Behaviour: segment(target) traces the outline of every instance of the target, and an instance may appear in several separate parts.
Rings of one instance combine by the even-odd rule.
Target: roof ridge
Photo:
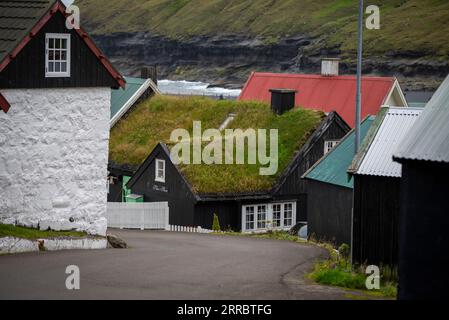
[[[268,76],[275,77],[280,77],[303,78],[314,78],[326,80],[352,80],[356,78],[356,75],[346,75],[328,76],[324,76],[320,74],[307,74],[281,73],[259,72],[254,72],[252,77],[270,77]],[[393,76],[379,76],[366,75],[362,76],[362,80],[379,81],[393,81],[397,78]]]

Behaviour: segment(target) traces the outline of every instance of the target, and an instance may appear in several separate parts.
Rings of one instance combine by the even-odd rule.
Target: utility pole
[[[359,6],[358,29],[358,41],[357,64],[357,84],[356,101],[355,124],[355,153],[359,152],[360,144],[360,134],[361,112],[361,96],[362,64],[363,42],[363,29],[364,7],[364,0],[359,0]]]
[[[355,122],[355,153],[359,152],[360,144],[360,134],[361,112],[361,91],[362,69],[362,63],[363,41],[363,31],[364,9],[364,0],[359,0],[359,5],[358,28],[358,42],[357,65],[357,86],[356,99]],[[353,231],[354,217],[353,213],[354,207],[354,201],[353,203],[351,215],[351,230],[350,249],[350,263],[352,269],[353,263],[353,237],[354,229]]]

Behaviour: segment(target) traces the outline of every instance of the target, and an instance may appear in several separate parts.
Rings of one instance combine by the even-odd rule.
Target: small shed
[[[396,265],[398,256],[398,230],[401,165],[393,161],[392,156],[400,141],[408,132],[422,112],[421,108],[400,108],[392,107],[383,108],[374,121],[363,143],[359,152],[355,157],[348,171],[354,176],[353,236],[351,247],[352,251],[352,258],[355,263],[365,263],[379,265]]]
[[[447,299],[449,295],[447,289],[449,285],[449,277],[447,269],[449,262],[449,181],[449,76],[442,84],[407,135],[401,142],[394,155],[394,159],[402,164],[400,225],[399,234],[399,299]]]
[[[351,240],[351,223],[353,200],[353,178],[346,173],[347,169],[350,165],[354,157],[355,144],[355,133],[352,129],[342,140],[341,142],[325,155],[302,176],[307,181],[308,209],[307,219],[308,227],[308,232],[311,237],[320,240],[333,243],[338,246],[344,243],[350,244]],[[365,139],[364,138],[376,116],[368,116],[361,124],[361,139]]]

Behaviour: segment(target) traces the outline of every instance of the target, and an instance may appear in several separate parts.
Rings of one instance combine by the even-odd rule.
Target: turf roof
[[[259,165],[179,165],[180,169],[197,193],[217,193],[262,191],[270,189],[301,147],[318,126],[325,116],[322,112],[312,110],[296,109],[279,116],[272,113],[268,104],[255,102],[221,101],[197,97],[190,97],[186,98],[165,96],[156,96],[140,103],[131,114],[119,122],[111,131],[110,146],[110,160],[118,164],[138,165],[142,163],[159,142],[165,142],[169,147],[173,144],[169,140],[172,130],[179,128],[185,129],[192,133],[193,121],[201,121],[203,130],[210,128],[218,128],[231,113],[237,114],[235,118],[226,129],[279,129],[279,166],[276,176],[259,176]]]

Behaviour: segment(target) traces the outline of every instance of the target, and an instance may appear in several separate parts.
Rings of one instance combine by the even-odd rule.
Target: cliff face
[[[202,81],[229,87],[241,87],[252,71],[317,73],[320,69],[321,57],[341,57],[344,53],[339,46],[332,47],[325,45],[320,37],[304,36],[287,37],[270,41],[266,38],[241,35],[194,36],[186,39],[172,39],[147,32],[130,32],[93,36],[96,42],[124,74],[138,75],[141,67],[145,65],[158,65],[159,78],[164,78]],[[447,59],[429,59],[428,52],[391,50],[382,55],[370,55],[364,58],[364,73],[376,75],[393,75],[399,77],[404,88],[414,90],[433,90],[449,72],[449,64]],[[342,74],[355,74],[355,62],[346,56],[341,63],[340,70]]]

